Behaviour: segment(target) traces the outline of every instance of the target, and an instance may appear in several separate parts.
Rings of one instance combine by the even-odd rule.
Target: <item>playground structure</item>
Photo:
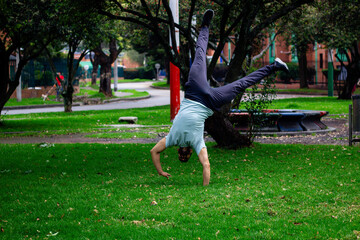
[[[298,110],[288,109],[282,110],[271,109],[269,110],[264,110],[259,113],[253,113],[256,120],[258,126],[255,130],[255,132],[264,134],[269,133],[294,133],[315,132],[328,131],[333,129],[327,127],[321,120],[322,117],[329,115],[327,111]],[[250,127],[250,120],[251,114],[246,110],[232,109],[229,113],[229,119],[236,129],[242,132],[245,131],[249,131]]]

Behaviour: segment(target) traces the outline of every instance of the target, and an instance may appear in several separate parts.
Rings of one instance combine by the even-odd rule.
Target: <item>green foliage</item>
[[[3,155],[0,161],[0,176],[2,180],[0,199],[2,206],[0,210],[2,239],[144,239],[191,239],[195,238],[208,239],[310,239],[357,239],[360,218],[359,199],[358,191],[360,184],[358,173],[360,166],[360,156],[357,148],[349,148],[341,146],[267,145],[255,144],[254,148],[245,148],[238,150],[223,150],[210,145],[208,149],[212,171],[212,178],[209,186],[202,187],[202,168],[194,156],[186,165],[177,160],[177,152],[175,148],[168,149],[162,156],[163,167],[173,176],[168,180],[157,175],[148,151],[155,145],[131,144],[1,144],[0,151]]]
[[[15,0],[13,1],[2,1],[0,5],[0,54],[1,58],[0,65],[0,112],[4,105],[12,94],[19,83],[19,77],[24,65],[30,60],[39,55],[46,45],[53,40],[53,38],[56,32],[53,24],[59,17],[52,11],[57,2],[46,0],[42,1],[30,0]],[[18,68],[16,70],[17,74],[9,73],[10,66],[9,59],[16,51],[20,51],[20,55]],[[30,76],[24,76],[25,79]],[[11,81],[8,77],[12,77]]]
[[[336,48],[343,49],[352,48],[354,41],[358,41],[360,37],[360,21],[358,15],[360,11],[360,5],[358,1],[350,0],[330,0],[326,1],[319,1],[318,6],[317,22],[316,23],[318,26],[317,38],[331,48]]]
[[[240,106],[246,107],[245,108],[249,114],[249,130],[247,133],[248,137],[252,142],[255,136],[253,132],[262,127],[265,118],[267,118],[267,114],[262,112],[262,110],[266,109],[272,102],[275,97],[276,97],[275,86],[274,82],[275,80],[274,76],[269,76],[261,83],[263,86],[259,93],[258,83],[252,87],[252,91],[248,92],[249,93],[243,95],[243,99]]]
[[[155,73],[153,69],[148,69],[144,67],[141,67],[137,68],[128,68],[124,69],[124,78],[127,79],[136,79],[138,78],[143,79],[151,79],[155,78]]]
[[[282,37],[286,40],[287,44],[292,46],[298,51],[307,51],[309,44],[313,44],[315,40],[316,34],[316,30],[318,29],[318,25],[316,24],[318,16],[317,15],[316,7],[312,4],[313,5],[305,5],[293,11],[287,16],[283,18],[278,26],[277,25],[278,30],[282,32]]]
[[[299,78],[299,67],[297,63],[288,62],[287,65],[289,69],[289,73],[282,71],[279,72],[279,77],[282,81],[286,82],[290,82],[291,78],[293,80],[298,80]]]
[[[35,86],[52,86],[54,83],[53,76],[51,71],[45,71],[37,70],[34,72],[35,76]]]
[[[138,65],[143,65],[144,61],[145,54],[141,54],[134,50],[130,50],[126,52],[124,57],[127,58],[128,58],[133,62],[140,64]]]

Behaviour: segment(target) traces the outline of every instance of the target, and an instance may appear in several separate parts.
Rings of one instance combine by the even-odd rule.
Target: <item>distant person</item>
[[[229,103],[241,92],[247,88],[259,82],[265,77],[279,70],[288,71],[287,65],[277,58],[273,64],[264,67],[232,83],[216,88],[210,87],[207,80],[206,52],[208,43],[209,31],[209,27],[214,14],[213,10],[207,10],[204,14],[200,32],[198,37],[194,62],[191,67],[188,80],[185,86],[185,98],[182,102],[178,113],[173,122],[173,125],[168,135],[162,139],[152,148],[151,153],[153,163],[159,175],[169,178],[172,175],[163,171],[160,162],[160,153],[170,146],[179,146],[178,153],[180,162],[187,162],[191,156],[193,149],[197,152],[199,160],[203,167],[203,185],[208,185],[210,180],[210,165],[206,146],[203,138],[204,126],[204,121],[225,104]]]
[[[62,90],[62,82],[64,81],[64,77],[61,72],[58,72],[56,77],[57,87],[56,86],[57,94],[57,100],[61,99],[60,98],[60,94]]]

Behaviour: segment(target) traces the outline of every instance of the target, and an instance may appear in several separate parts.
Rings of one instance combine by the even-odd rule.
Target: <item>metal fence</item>
[[[22,89],[38,87],[45,86],[45,87],[55,85],[55,79],[53,75],[52,70],[49,63],[47,59],[43,58],[36,58],[38,59],[31,60],[25,65],[21,73],[21,77]],[[54,64],[57,72],[62,72],[60,73],[64,76],[65,82],[68,78],[67,63],[66,59],[57,58],[53,60]],[[79,79],[86,76],[85,75],[86,72],[80,65],[75,75],[74,85],[79,85]],[[10,61],[10,79],[14,80],[15,75],[16,63],[15,61]],[[77,63],[75,61],[74,65]]]

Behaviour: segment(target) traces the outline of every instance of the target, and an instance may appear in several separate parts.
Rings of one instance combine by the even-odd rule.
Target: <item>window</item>
[[[322,70],[323,66],[323,55],[321,52],[320,57],[320,67]]]

